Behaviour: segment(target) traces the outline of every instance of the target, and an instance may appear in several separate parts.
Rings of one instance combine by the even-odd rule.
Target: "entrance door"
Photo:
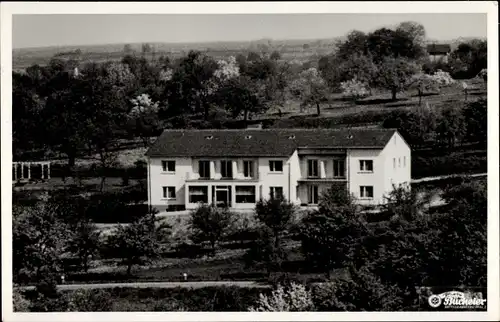
[[[228,186],[217,186],[215,189],[215,202],[216,206],[221,207],[229,207],[230,205],[230,190]]]

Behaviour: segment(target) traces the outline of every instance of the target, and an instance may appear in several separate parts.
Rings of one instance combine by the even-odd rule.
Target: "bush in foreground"
[[[310,311],[314,309],[314,306],[311,294],[304,285],[293,283],[291,283],[287,288],[280,285],[269,295],[260,294],[257,303],[255,307],[250,307],[249,311],[266,312],[297,312]]]

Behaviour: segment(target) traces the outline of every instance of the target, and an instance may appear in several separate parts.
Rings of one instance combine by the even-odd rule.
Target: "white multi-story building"
[[[396,129],[337,130],[325,129],[242,129],[238,130],[165,130],[148,151],[148,203],[160,211],[178,208],[193,209],[201,202],[228,206],[234,209],[252,209],[258,200],[280,195],[298,205],[317,205],[323,191],[333,186],[348,190],[361,204],[374,205],[383,203],[387,194],[396,186],[411,182],[411,149]]]

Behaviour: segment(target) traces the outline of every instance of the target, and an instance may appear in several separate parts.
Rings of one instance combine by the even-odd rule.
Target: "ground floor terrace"
[[[194,209],[198,207],[200,203],[211,204],[222,207],[228,207],[235,210],[251,210],[255,208],[255,204],[260,200],[272,198],[283,197],[288,200],[299,206],[309,206],[314,207],[319,204],[322,194],[327,190],[333,186],[339,189],[347,189],[347,185],[345,181],[311,180],[300,181],[289,186],[282,186],[278,183],[263,184],[257,181],[237,182],[218,180],[218,182],[198,182],[194,180],[186,183],[182,188],[177,190],[164,187],[163,198],[160,202],[153,202],[153,207],[160,211],[171,210]]]

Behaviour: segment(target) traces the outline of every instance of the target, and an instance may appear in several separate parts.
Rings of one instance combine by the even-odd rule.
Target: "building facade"
[[[411,182],[411,154],[410,147],[395,129],[357,130],[299,129],[248,130],[165,130],[146,154],[148,158],[148,198],[150,205],[161,211],[171,209],[194,209],[200,203],[209,203],[228,206],[234,209],[253,209],[257,201],[275,196],[283,196],[297,205],[314,206],[318,204],[322,193],[332,186],[348,190],[361,204],[374,205],[383,203],[387,194],[396,186]]]

